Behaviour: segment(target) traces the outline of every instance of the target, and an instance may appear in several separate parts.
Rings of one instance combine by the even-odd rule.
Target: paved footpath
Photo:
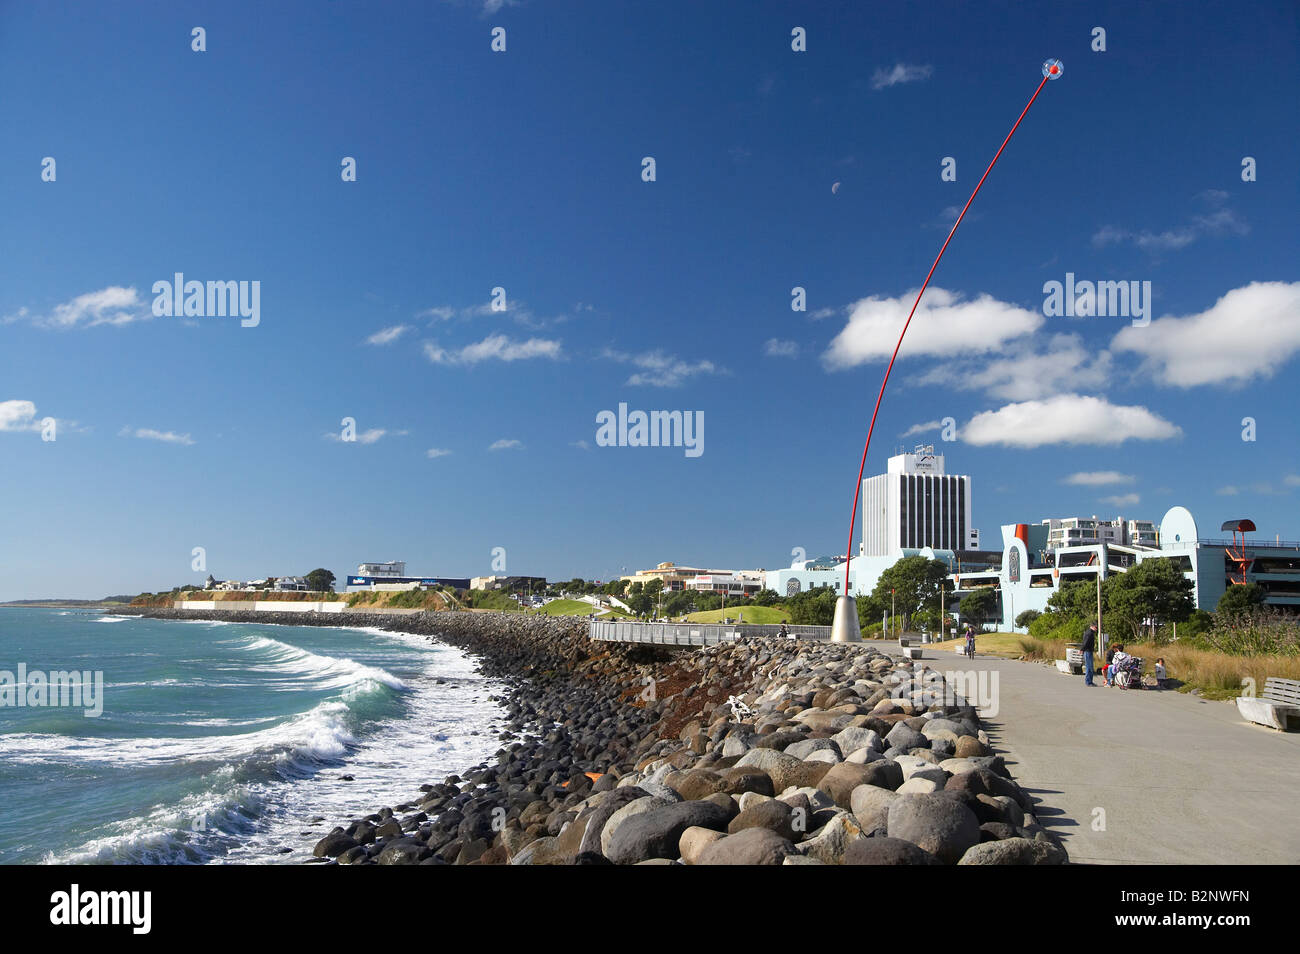
[[[1208,702],[1178,691],[1126,690],[1085,686],[1081,676],[1068,676],[1047,665],[977,655],[974,660],[924,647],[926,665],[941,672],[975,669],[997,674],[998,712],[983,719],[991,741],[1017,780],[1037,802],[1038,821],[1061,836],[1073,862],[1101,864],[1300,864],[1300,732],[1282,732],[1242,721],[1233,702]]]

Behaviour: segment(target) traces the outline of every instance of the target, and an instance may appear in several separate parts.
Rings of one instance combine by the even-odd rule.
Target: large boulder
[[[891,748],[901,752],[906,752],[915,748],[928,748],[930,742],[922,733],[903,723],[898,723],[885,735],[885,740]]]
[[[789,840],[766,828],[749,828],[713,842],[702,851],[697,860],[697,865],[781,865],[785,857],[795,853],[795,847]]]
[[[740,813],[730,821],[727,827],[728,833],[733,834],[749,828],[760,827],[773,831],[792,842],[797,837],[793,821],[794,811],[790,805],[775,799],[770,799],[758,803]]]
[[[879,828],[886,828],[889,806],[900,796],[894,791],[872,785],[860,785],[852,791],[850,809],[863,828],[869,832]]]
[[[357,846],[359,842],[340,828],[336,828],[317,843],[313,851],[314,857],[336,857]]]
[[[868,837],[855,817],[846,811],[838,814],[825,825],[813,837],[796,846],[799,853],[816,858],[826,864],[843,864],[846,852],[851,845]]]
[[[871,764],[863,765],[852,763],[841,763],[831,767],[821,780],[818,787],[829,795],[838,806],[847,809],[851,807],[851,796],[854,789],[862,784],[869,784],[867,779],[875,774]]]
[[[610,837],[604,855],[617,864],[634,864],[653,858],[677,858],[681,835],[689,827],[699,827],[720,830],[726,826],[730,816],[727,810],[709,801],[684,801],[679,803],[652,809],[635,815],[622,822]]]
[[[632,802],[648,797],[647,793],[634,785],[611,790],[598,796],[599,799],[587,820],[579,850],[580,853],[602,853],[602,836],[606,825],[616,812]]]
[[[1065,852],[1050,842],[1018,837],[997,841],[988,841],[972,847],[966,851],[959,861],[959,865],[1020,865],[1063,864],[1066,859]]]
[[[639,814],[672,804],[670,800],[663,800],[653,797],[636,799],[616,809],[605,824],[600,836],[601,844],[601,853],[608,857],[610,843],[613,836],[622,824]]]
[[[846,850],[843,863],[847,865],[937,865],[941,864],[939,859],[910,841],[889,837],[871,837],[854,841]]]
[[[830,738],[838,747],[842,753],[851,754],[863,748],[867,748],[882,751],[884,747],[878,734],[873,729],[857,726],[851,726],[843,729],[835,735]]]
[[[980,843],[980,822],[974,813],[958,800],[937,793],[932,794],[900,795],[890,806],[887,817],[887,832],[889,837],[910,841],[934,855],[947,864],[957,863],[967,850]]]
[[[679,841],[679,856],[686,865],[696,865],[700,856],[709,845],[726,836],[723,832],[701,827],[689,827],[683,833]]]

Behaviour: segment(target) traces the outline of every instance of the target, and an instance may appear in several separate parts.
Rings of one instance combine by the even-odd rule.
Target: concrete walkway
[[[1042,824],[1060,834],[1073,862],[1108,864],[1295,864],[1300,861],[1300,732],[1285,733],[1241,721],[1233,702],[1209,702],[1175,691],[1129,690],[1085,686],[1081,676],[1068,676],[1042,664],[978,656],[975,660],[925,647],[925,664],[939,671],[989,670],[990,685],[996,672],[998,712],[984,720],[992,744],[1004,757],[1014,777],[1038,803],[1035,813]]]

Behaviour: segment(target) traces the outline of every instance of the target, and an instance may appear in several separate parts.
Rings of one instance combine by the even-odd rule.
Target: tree
[[[626,591],[628,595],[633,597],[641,595],[644,589],[644,581],[636,580],[631,582]]]
[[[829,625],[833,624],[836,595],[831,587],[817,587],[797,594],[785,600],[785,608],[789,610],[791,622],[803,625]]]
[[[336,577],[331,571],[323,568],[317,568],[305,575],[305,579],[311,590],[319,592],[332,592]]]
[[[611,581],[605,585],[605,590],[607,594],[621,597],[627,588],[629,581],[622,579],[617,579]]]
[[[948,575],[948,566],[943,562],[916,555],[902,558],[881,574],[871,595],[873,601],[885,607],[893,607],[894,611],[904,617],[904,626],[908,625],[910,617],[922,609],[933,608],[938,610],[940,589]]]
[[[997,595],[993,587],[982,587],[968,594],[960,600],[960,611],[963,616],[981,623],[993,617],[997,607]]]
[[[1193,597],[1194,585],[1185,575],[1177,563],[1168,558],[1147,559],[1126,571],[1106,580],[1102,587],[1105,607],[1111,618],[1117,618],[1129,627],[1135,639],[1140,639],[1145,619],[1152,618],[1158,623],[1180,622],[1188,619],[1195,608]]]
[[[1092,579],[1087,580],[1074,580],[1063,582],[1058,589],[1048,600],[1048,610],[1069,619],[1086,620],[1096,618],[1096,582]],[[1105,584],[1103,584],[1103,611],[1105,607]]]
[[[1225,616],[1241,612],[1246,612],[1261,607],[1264,603],[1265,593],[1262,587],[1255,583],[1248,583],[1241,585],[1235,585],[1228,587],[1220,598],[1215,608],[1215,612]]]
[[[1041,615],[1040,611],[1031,609],[1022,612],[1015,617],[1015,626],[1019,628],[1028,628],[1032,622]]]
[[[775,591],[768,589],[760,589],[752,598],[752,604],[759,606],[773,606],[778,605],[780,601],[780,597]]]

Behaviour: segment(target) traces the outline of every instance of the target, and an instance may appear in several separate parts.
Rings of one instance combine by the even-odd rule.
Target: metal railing
[[[591,621],[589,632],[590,638],[600,640],[675,646],[708,646],[733,641],[745,636],[780,636],[781,625],[733,624],[650,623],[617,621]],[[830,639],[832,627],[786,624],[786,634],[790,637],[825,641]]]

